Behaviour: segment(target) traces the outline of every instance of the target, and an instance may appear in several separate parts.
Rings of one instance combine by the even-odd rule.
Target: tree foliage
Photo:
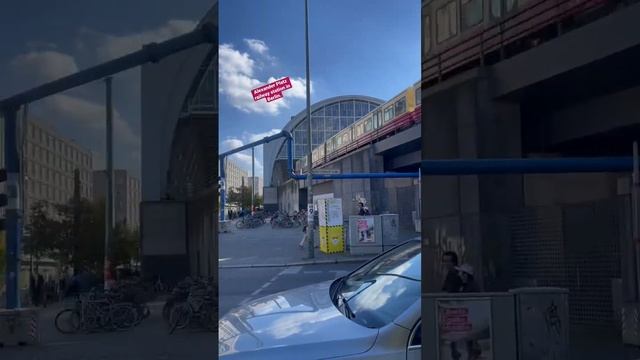
[[[73,200],[61,205],[50,206],[44,202],[37,202],[31,209],[30,223],[28,227],[29,235],[25,240],[25,252],[37,258],[47,256],[56,260],[63,266],[70,266],[76,268],[82,268],[97,274],[101,273],[104,262],[105,242],[105,204],[103,200],[94,202],[85,199]],[[119,224],[114,228],[113,239],[109,249],[111,253],[110,260],[113,266],[128,263],[138,255],[138,235],[123,225]]]
[[[245,186],[238,189],[232,189],[229,191],[228,200],[229,204],[234,204],[243,208],[248,209],[251,207],[251,189],[249,186]],[[258,207],[262,205],[263,201],[262,197],[256,194],[254,198],[254,206]]]

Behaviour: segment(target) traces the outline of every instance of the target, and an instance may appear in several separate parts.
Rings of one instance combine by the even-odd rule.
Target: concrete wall
[[[426,291],[437,291],[441,281],[440,254],[447,250],[456,250],[464,261],[472,264],[476,269],[478,279],[488,290],[501,288],[509,279],[508,251],[508,224],[500,214],[521,207],[523,202],[521,175],[498,176],[485,175],[481,176],[450,176],[422,177],[422,232],[426,250],[423,254],[426,258],[423,273],[425,277]],[[518,104],[494,101],[492,97],[492,82],[483,72],[477,72],[474,76],[437,91],[423,91],[423,117],[422,121],[423,159],[480,158],[521,157],[520,133],[520,113]]]

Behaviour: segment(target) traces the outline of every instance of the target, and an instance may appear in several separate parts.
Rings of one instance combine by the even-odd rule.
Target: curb
[[[298,262],[275,264],[250,264],[232,265],[218,266],[219,269],[246,268],[257,268],[280,267],[300,266],[315,265],[335,264],[342,263],[356,263],[365,262],[371,259],[369,258],[364,258],[362,259],[347,259],[325,260],[304,261]]]

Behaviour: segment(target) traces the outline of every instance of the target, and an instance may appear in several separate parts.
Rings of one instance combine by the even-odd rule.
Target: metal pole
[[[310,108],[310,77],[309,54],[308,14],[308,0],[305,0],[305,34],[306,84],[306,111],[308,142],[308,162],[307,185],[308,197],[307,195],[308,207],[308,225],[307,230],[308,240],[308,256],[310,259],[314,258],[314,250],[315,246],[314,241],[314,215],[312,181],[313,181],[312,168],[312,132]]]
[[[112,78],[108,76],[105,80],[106,86],[106,163],[107,167],[106,171],[107,183],[106,212],[105,221],[105,244],[104,267],[104,288],[108,290],[111,276],[110,271],[110,253],[109,248],[110,244],[113,240],[113,135],[112,102]]]
[[[251,179],[252,177],[251,192],[252,190],[251,199],[251,212],[253,215],[254,207],[255,185],[255,178],[254,165],[255,167],[254,159],[255,161],[254,147],[252,147],[252,174]]]
[[[21,232],[20,193],[20,160],[18,152],[18,147],[16,127],[17,117],[17,108],[12,108],[4,110],[4,136],[5,166],[7,177],[6,187],[7,205],[5,212],[6,244],[6,309],[20,308],[20,303],[19,281],[20,271],[20,244]]]
[[[27,121],[28,117],[28,104],[23,105],[23,112],[21,124],[21,129],[20,133],[21,135],[20,142],[21,140],[20,153],[20,188],[25,189],[24,185],[26,180],[25,164],[26,150],[26,135],[28,127]],[[25,209],[25,195],[26,191],[22,191],[20,201],[21,207],[23,210],[23,220],[26,224],[28,217],[29,213],[29,209]]]
[[[635,277],[635,297],[636,301],[640,301],[640,232],[639,215],[640,181],[640,170],[638,150],[638,142],[633,142],[633,168],[632,179],[633,183],[632,188],[632,224],[633,238],[635,250],[635,262],[636,266]]]

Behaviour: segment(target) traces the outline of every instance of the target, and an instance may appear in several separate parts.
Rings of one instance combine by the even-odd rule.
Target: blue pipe
[[[283,131],[279,133],[225,152],[219,155],[221,174],[221,178],[224,182],[225,175],[224,170],[224,158],[230,155],[271,141],[282,137],[286,137],[287,147],[287,165],[290,178],[297,180],[305,180],[308,176],[295,174],[293,167],[293,146],[292,142],[293,138],[291,134],[287,131]],[[312,174],[312,179],[317,180],[361,179],[403,178],[419,178],[419,172],[400,173],[394,172],[382,173],[358,173],[336,174]],[[220,220],[224,222],[225,216],[225,193],[223,188],[221,194],[221,207]]]
[[[312,174],[312,178],[315,180],[322,180],[345,179],[369,179],[392,178],[418,178],[420,173],[414,172],[401,173],[393,172],[384,172],[382,173],[358,173],[336,174]],[[298,180],[304,180],[308,177],[306,175],[302,175],[292,174],[291,178]]]
[[[460,175],[493,174],[558,173],[582,173],[605,172],[630,172],[633,168],[633,157],[596,157],[592,158],[565,158],[543,159],[485,159],[427,160],[420,162],[423,175]]]

